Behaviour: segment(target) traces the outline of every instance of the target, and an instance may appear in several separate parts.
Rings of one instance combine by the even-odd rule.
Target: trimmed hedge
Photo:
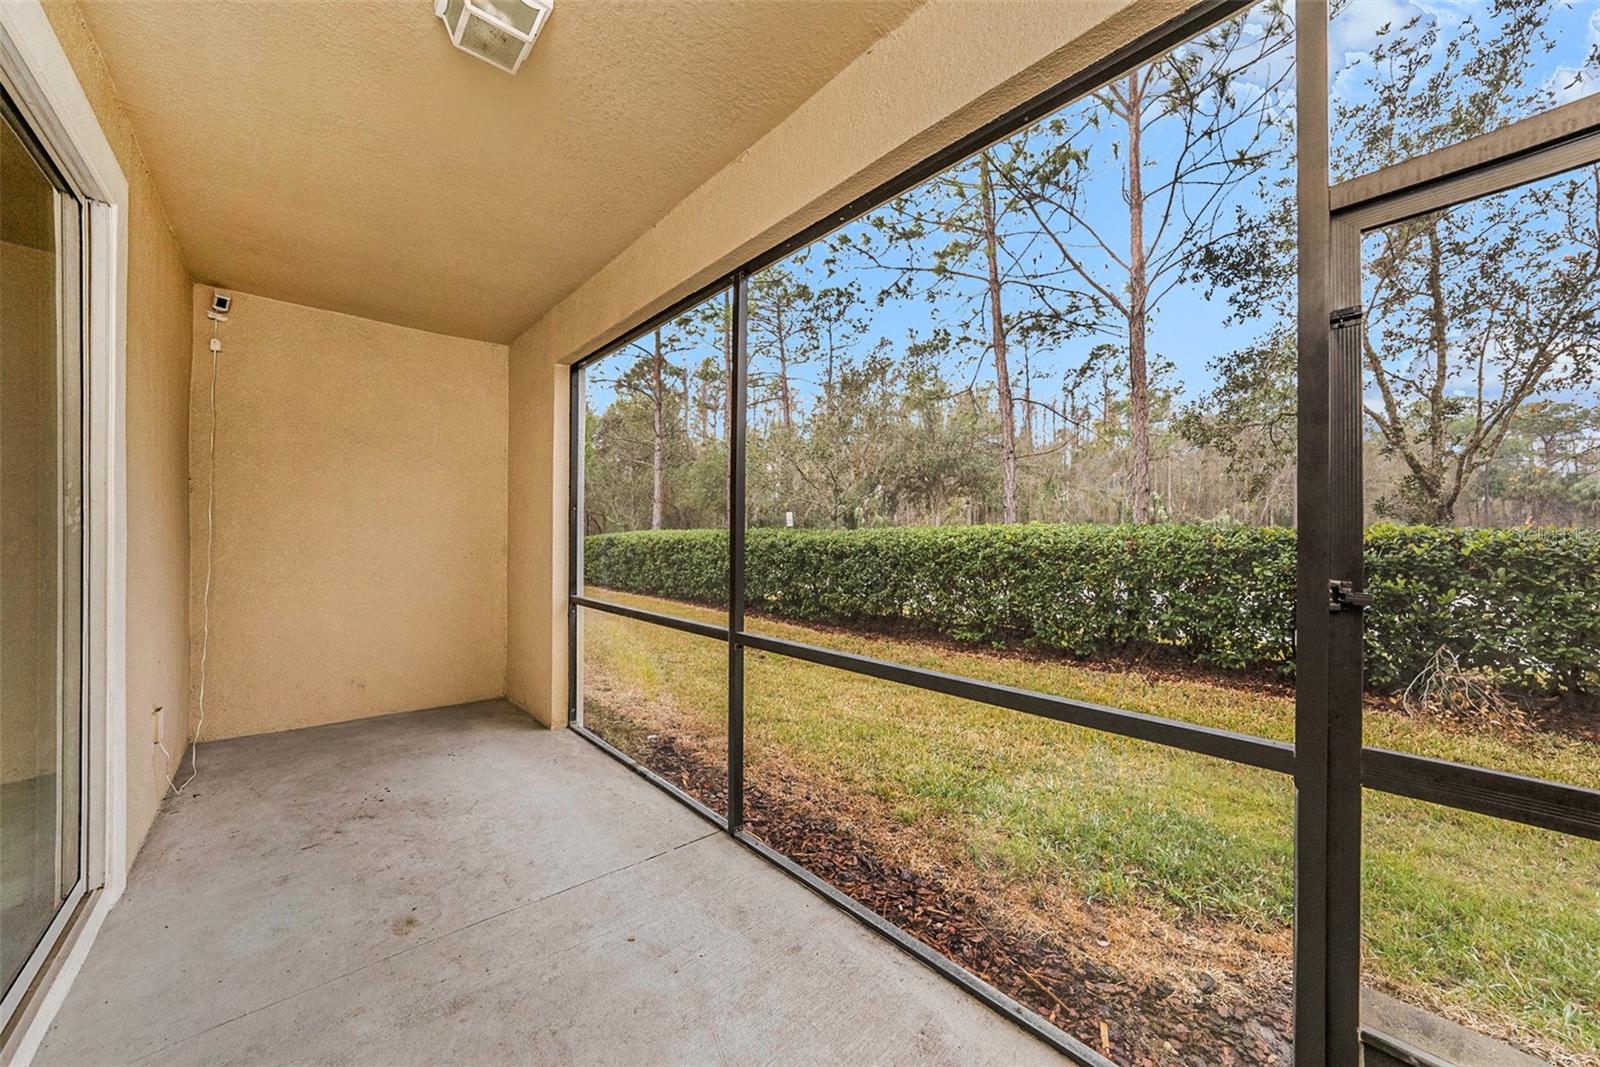
[[[907,627],[963,641],[1064,650],[1077,656],[1164,649],[1211,666],[1293,674],[1294,531],[1229,524],[1169,524],[1138,526],[1024,524],[838,531],[751,529],[747,537],[747,607],[798,621]],[[1367,582],[1376,602],[1366,615],[1366,675],[1369,687],[1394,689],[1409,682],[1441,645],[1454,651],[1465,665],[1491,672],[1508,686],[1537,693],[1600,691],[1600,531],[1560,529],[1466,529],[1381,525],[1366,534]],[[725,602],[728,542],[723,531],[651,531],[589,536],[584,543],[587,582],[622,591],[716,604]]]

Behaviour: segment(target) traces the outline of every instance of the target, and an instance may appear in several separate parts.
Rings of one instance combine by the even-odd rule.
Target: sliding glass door
[[[0,959],[6,1015],[22,995],[83,885],[83,421],[82,206],[5,99],[0,96]]]

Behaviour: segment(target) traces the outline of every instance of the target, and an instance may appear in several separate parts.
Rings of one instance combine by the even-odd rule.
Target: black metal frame
[[[728,435],[729,439],[729,521],[728,690],[727,758],[728,769],[728,825],[733,832],[741,832],[744,820],[744,646],[737,636],[744,630],[746,518],[746,465],[748,410],[748,270],[741,270],[735,274],[733,289],[733,330],[734,370]]]
[[[1249,6],[1256,0],[1201,0],[1186,15],[1102,59],[1038,97],[991,122],[607,342],[571,368],[569,436],[568,721],[577,732],[761,856],[1082,1065],[1109,1067],[1106,1058],[744,831],[744,650],[756,650],[1291,776],[1295,786],[1295,1058],[1300,1067],[1342,1067],[1360,1062],[1364,1049],[1390,1057],[1410,1052],[1404,1042],[1363,1028],[1359,1019],[1362,792],[1369,789],[1577,836],[1600,840],[1600,791],[1362,745],[1362,625],[1359,610],[1329,610],[1330,580],[1362,590],[1361,366],[1355,331],[1339,328],[1361,304],[1360,237],[1367,230],[1600,160],[1600,96],[1570,103],[1449,149],[1333,185],[1328,182],[1327,0],[1296,0],[1298,285],[1298,526],[1295,743],[1290,744],[751,633],[745,621],[745,512],[748,363],[748,279],[757,272],[952,165]],[[590,597],[583,589],[583,368],[720,292],[733,303],[734,375],[729,447],[729,600],[725,627]],[[581,710],[581,607],[728,644],[728,811],[724,817],[583,727]]]

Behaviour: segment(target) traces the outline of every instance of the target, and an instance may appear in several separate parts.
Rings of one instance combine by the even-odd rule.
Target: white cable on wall
[[[217,389],[221,343],[218,334],[218,319],[213,315],[213,336],[209,345],[211,356],[209,394],[205,572],[202,590],[202,625],[196,724],[190,743],[191,772],[181,785],[176,783],[170,770],[166,775],[169,787],[174,794],[182,794],[195,779],[198,773],[197,749],[205,719],[205,703],[209,641],[209,604],[211,591],[214,536],[215,469],[217,409]],[[171,767],[171,758],[164,742],[158,742],[167,766]]]

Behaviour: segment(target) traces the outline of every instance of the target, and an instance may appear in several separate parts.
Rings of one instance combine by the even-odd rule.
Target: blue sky
[[[1227,311],[1221,292],[1208,301],[1201,281],[1176,287],[1156,310],[1149,327],[1150,351],[1173,364],[1167,384],[1192,399],[1213,385],[1207,362],[1261,336],[1275,316],[1231,326],[1222,323]],[[1468,16],[1483,20],[1491,15],[1488,0],[1352,0],[1330,27],[1330,90],[1336,98],[1360,99],[1371,50],[1385,24],[1397,29],[1417,16],[1449,38]],[[897,350],[910,338],[925,335],[954,304],[936,308],[920,298],[890,301],[880,308],[872,298],[891,276],[886,272],[861,267],[829,278],[822,264],[823,252],[815,248],[789,261],[790,269],[816,286],[837,285],[852,277],[862,286],[870,327],[857,350],[862,352],[883,337]],[[1556,47],[1540,57],[1529,81],[1550,86],[1564,102],[1600,88],[1600,80],[1582,76],[1586,60],[1600,38],[1600,0],[1556,0],[1547,26]],[[1112,248],[1127,247],[1128,220],[1122,197],[1125,169],[1120,150],[1126,133],[1111,122],[1075,141],[1088,149],[1091,169],[1084,200],[1086,220]],[[1119,338],[1103,333],[1074,339],[1034,353],[1036,394],[1057,395],[1064,372],[1081,365],[1092,345]],[[1245,74],[1246,90],[1274,85],[1273,114],[1292,121],[1294,87],[1291,52]],[[953,383],[993,382],[987,355],[974,351],[948,358],[944,372]],[[589,376],[590,409],[600,411],[612,400],[612,389],[597,379],[609,377],[635,357],[625,353],[608,359],[606,368]],[[1156,124],[1145,143],[1145,157],[1159,162],[1177,150],[1171,122]],[[1293,161],[1286,140],[1263,176],[1268,182],[1287,177]],[[1254,180],[1233,190],[1232,200],[1252,211],[1260,198]],[[801,369],[797,385],[803,397],[814,393],[820,368]],[[1115,288],[1119,274],[1102,255],[1096,274]],[[1096,105],[1082,100],[1057,113],[1070,119],[1086,114]],[[1098,253],[1086,238],[1073,244],[1087,263]],[[1260,33],[1262,19],[1254,15],[1248,32]],[[842,229],[859,233],[868,228],[859,221]],[[1039,126],[1017,137],[1042,137]],[[1060,259],[1053,253],[1040,261],[1055,266]],[[1023,254],[1034,255],[1046,250],[1038,246]],[[1020,354],[1013,357],[1013,369],[1020,368]],[[1114,318],[1104,326],[1116,330]]]

